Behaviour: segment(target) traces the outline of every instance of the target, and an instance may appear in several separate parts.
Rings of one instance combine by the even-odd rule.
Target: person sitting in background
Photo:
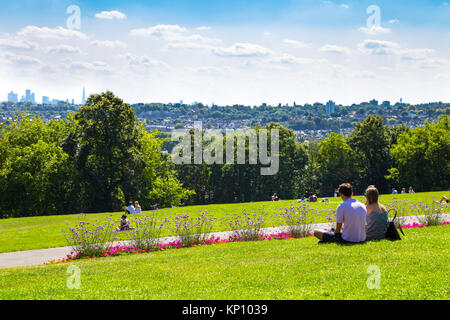
[[[392,194],[398,194],[398,191],[394,188],[392,188]]]
[[[317,202],[317,196],[318,195],[311,193],[309,199],[308,197],[308,202]]]
[[[130,214],[134,214],[135,212],[135,206],[134,208],[133,203],[134,202],[130,201],[128,206],[127,209]]]
[[[373,186],[369,186],[365,191],[366,205],[367,214],[366,237],[366,241],[375,240],[379,240],[384,239],[387,230],[388,222],[388,215],[387,210],[385,206],[379,203],[378,199],[379,197],[379,193],[377,188]]]
[[[415,192],[412,187],[411,185],[409,188],[408,194],[409,193],[415,193]]]
[[[406,188],[402,188],[401,194],[406,194]]]
[[[279,198],[276,192],[272,197],[272,201],[279,201]]]
[[[141,213],[142,211],[142,209],[138,201],[135,201],[135,206],[134,204],[135,212],[136,213]]]
[[[115,230],[117,231],[124,231],[131,230],[129,222],[125,213],[124,215],[122,215],[120,223],[120,227]],[[128,210],[125,211],[128,212]]]
[[[329,199],[328,198],[324,198],[319,202],[325,203],[329,203]]]

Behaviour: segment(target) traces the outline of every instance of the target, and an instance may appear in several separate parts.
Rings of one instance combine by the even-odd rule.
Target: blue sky
[[[110,89],[129,102],[150,101],[172,102],[177,101],[229,104],[290,103],[310,103],[332,99],[340,103],[353,103],[373,98],[397,101],[400,97],[412,103],[437,100],[450,101],[450,76],[450,26],[450,4],[446,1],[417,0],[375,1],[315,1],[311,0],[207,1],[67,1],[59,0],[29,1],[20,0],[3,3],[0,15],[0,73],[8,75],[0,80],[0,101],[12,90],[21,94],[28,87],[39,96],[46,95],[57,99],[74,98],[78,101],[83,85],[90,93]],[[67,18],[66,7],[76,4],[81,10],[81,29],[70,30],[66,23]],[[371,4],[380,7],[381,24],[375,28],[367,26],[369,15],[366,10]]]

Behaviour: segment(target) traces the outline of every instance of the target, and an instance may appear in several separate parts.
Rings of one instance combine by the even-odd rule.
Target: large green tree
[[[68,213],[72,213],[79,209],[77,199],[77,188],[74,182],[75,170],[67,155],[59,144],[60,139],[69,129],[67,124],[63,121],[51,121],[48,125],[38,118],[20,114],[16,119],[7,125],[3,125],[0,130],[0,217],[29,216]]]
[[[380,191],[385,193],[389,191],[389,184],[385,177],[388,173],[388,169],[391,168],[390,144],[391,140],[388,128],[383,123],[383,119],[378,116],[368,116],[364,121],[357,124],[348,138],[348,144],[356,154],[356,159],[355,164],[359,171],[359,176],[358,183],[355,185],[357,192],[363,192],[368,185],[375,185]]]
[[[75,114],[75,118],[78,123],[78,129],[76,138],[76,147],[73,154],[79,171],[81,172],[84,190],[84,205],[87,212],[103,210],[110,211],[124,204],[122,199],[129,200],[136,194],[140,186],[136,184],[137,178],[142,172],[144,163],[138,152],[141,146],[141,139],[138,120],[133,109],[119,98],[114,96],[112,92],[106,92],[101,94],[91,95],[84,106]]]
[[[436,123],[425,122],[425,126],[408,131],[400,135],[397,142],[391,149],[392,156],[396,163],[396,167],[392,168],[388,177],[397,182],[400,186],[404,187],[413,186],[416,191],[423,191],[448,189],[450,186],[450,136],[449,117],[443,114]]]
[[[330,133],[327,138],[326,138],[319,143],[318,160],[318,174],[320,181],[321,187],[320,189],[322,195],[331,196],[340,184],[346,182],[355,183],[357,178],[357,173],[354,166],[355,156],[353,151],[346,141],[343,135],[334,133]]]

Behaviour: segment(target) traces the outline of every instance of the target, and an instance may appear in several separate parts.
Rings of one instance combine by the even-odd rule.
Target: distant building
[[[326,103],[326,107],[325,110],[326,114],[330,115],[330,114],[335,112],[335,103],[331,100]]]
[[[50,98],[46,96],[43,96],[42,99],[42,104],[46,104],[46,105],[50,104]]]
[[[71,101],[72,106],[73,105],[75,104],[74,99],[71,100]]]
[[[85,88],[83,88],[82,99],[82,104],[83,106],[86,102],[86,99]]]
[[[8,94],[8,101],[16,103],[18,102],[18,94],[17,94],[12,91]]]
[[[390,105],[390,101],[383,101],[382,106],[385,107],[389,107]]]
[[[25,96],[22,96],[21,101],[22,102],[28,102],[35,103],[35,94],[31,92],[31,90],[30,89],[26,89],[25,94]]]
[[[25,92],[25,100],[26,102],[30,102],[32,101],[31,98],[31,90],[29,89],[28,88]]]
[[[379,102],[376,100],[374,99],[369,102],[369,103],[374,106],[378,106]]]

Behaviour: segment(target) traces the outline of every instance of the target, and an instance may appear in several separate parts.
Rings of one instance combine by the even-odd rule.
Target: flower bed
[[[133,245],[129,246],[123,245],[112,246],[107,252],[97,256],[87,256],[82,252],[75,254],[72,252],[63,259],[52,260],[44,264],[47,265],[58,264],[83,259],[94,259],[98,258],[116,256],[132,254],[147,253],[172,249],[178,249],[186,247],[180,240],[178,240],[162,244],[150,250],[143,250]],[[299,238],[304,238],[301,236],[293,237],[287,232],[279,232],[281,233],[269,234],[260,234],[258,236],[251,239],[240,237],[233,235],[226,239],[222,239],[213,235],[209,238],[196,243],[191,243],[191,247],[223,244],[231,242],[256,241],[289,240]],[[415,223],[402,225],[401,227],[405,229],[428,227],[426,223]],[[444,222],[440,225],[445,225],[450,224],[450,222]],[[308,238],[309,237],[314,235],[311,233],[307,233]]]

